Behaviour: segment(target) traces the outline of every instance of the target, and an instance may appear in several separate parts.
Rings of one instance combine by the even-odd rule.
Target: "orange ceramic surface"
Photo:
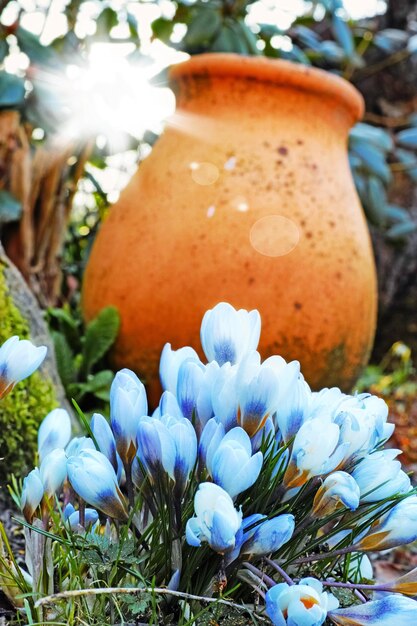
[[[152,397],[156,398],[159,357],[164,343],[170,341],[174,349],[188,344],[200,350],[199,329],[203,313],[220,301],[227,301],[237,308],[259,309],[262,319],[260,351],[264,358],[277,352],[287,359],[300,359],[305,377],[314,388],[335,385],[350,389],[367,360],[374,336],[376,312],[376,277],[368,230],[351,177],[347,156],[348,129],[362,116],[362,98],[350,84],[328,73],[283,61],[242,57],[230,54],[209,54],[194,57],[170,70],[177,101],[177,111],[151,153],[133,177],[98,233],[85,275],[83,305],[86,320],[91,319],[105,305],[117,305],[122,317],[121,332],[114,353],[115,364],[132,368],[150,383]]]

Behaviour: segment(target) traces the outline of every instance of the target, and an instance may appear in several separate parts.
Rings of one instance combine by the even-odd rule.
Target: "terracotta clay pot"
[[[208,54],[195,57],[171,69],[171,79],[177,99],[177,111],[150,155],[140,167],[103,224],[94,245],[85,275],[83,302],[85,317],[90,320],[105,305],[116,305],[121,312],[122,324],[114,355],[116,365],[134,368],[156,390],[160,352],[165,342],[170,341],[174,349],[188,344],[199,350],[199,329],[203,313],[221,300],[240,308],[258,308],[262,318],[260,352],[263,357],[278,353],[289,359],[300,359],[305,377],[314,388],[335,385],[350,389],[367,361],[374,335],[376,312],[376,278],[369,234],[347,162],[347,132],[363,113],[362,97],[349,83],[328,73],[289,62],[245,57],[229,54]]]

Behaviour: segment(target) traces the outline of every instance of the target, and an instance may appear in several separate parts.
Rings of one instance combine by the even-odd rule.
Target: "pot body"
[[[202,55],[176,67],[171,75],[177,99],[177,112],[147,159],[141,165],[102,226],[94,245],[85,275],[82,306],[88,321],[105,305],[117,305],[121,314],[121,332],[114,351],[115,365],[134,368],[155,390],[161,349],[168,340],[175,349],[188,344],[199,350],[199,329],[203,313],[220,301],[227,301],[237,308],[259,309],[263,321],[259,351],[264,358],[274,354],[300,360],[305,378],[314,388],[336,385],[349,390],[367,361],[374,336],[376,313],[376,278],[369,233],[350,173],[347,155],[348,130],[361,115],[362,101],[351,85],[326,73],[293,65],[287,62],[247,59],[230,55]]]

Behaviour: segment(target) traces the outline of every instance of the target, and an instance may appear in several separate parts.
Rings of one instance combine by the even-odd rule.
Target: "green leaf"
[[[96,21],[96,31],[95,38],[105,39],[105,40],[109,39],[111,29],[118,25],[118,16],[116,11],[109,7],[105,7],[98,17]]]
[[[363,123],[357,123],[352,129],[349,136],[352,141],[358,140],[372,143],[376,148],[386,152],[388,152],[392,150],[394,146],[392,138],[389,132],[381,128],[376,127]]]
[[[254,33],[243,20],[237,20],[236,24],[236,28],[240,31],[242,38],[246,45],[247,52],[252,55],[260,55],[261,53],[257,46],[258,37]]]
[[[59,56],[51,46],[45,46],[41,44],[37,36],[19,26],[15,32],[19,47],[29,58],[32,64],[54,66],[60,65],[62,62]]]
[[[391,182],[392,176],[389,166],[386,162],[384,153],[373,145],[364,141],[355,141],[351,141],[351,148],[354,153],[361,158],[362,166],[365,170],[381,179],[385,184],[389,184]]]
[[[65,336],[61,332],[54,331],[52,334],[58,371],[64,388],[67,389],[68,385],[75,381],[76,374],[74,364],[74,356]]]
[[[380,179],[374,176],[370,176],[368,182],[368,201],[366,206],[368,215],[370,217],[371,221],[377,224],[383,224],[385,217],[385,211],[387,204],[387,194],[384,185]]]
[[[87,325],[86,332],[82,356],[83,357],[81,369],[81,375],[88,375],[92,367],[99,359],[103,357],[113,344],[117,336],[120,324],[120,319],[118,311],[115,307],[106,307],[99,313],[97,317]]]
[[[8,73],[4,71],[0,71],[0,107],[3,108],[17,107],[23,103],[25,95],[25,88],[23,79],[14,75]]]
[[[209,43],[220,29],[222,24],[222,19],[219,11],[210,7],[202,6],[196,13],[194,18],[189,25],[188,29],[183,41],[187,47],[194,47]]]
[[[336,14],[334,14],[332,20],[332,28],[334,35],[336,39],[344,50],[346,57],[350,58],[353,54],[355,49],[354,42],[351,30],[348,24]]]
[[[2,62],[9,52],[9,46],[8,42],[4,39],[0,39],[0,62]]]
[[[20,202],[11,194],[5,190],[0,190],[0,223],[7,223],[11,222],[16,221],[20,218],[22,211],[22,206]]]
[[[165,19],[167,18],[160,17],[155,20],[151,23],[151,27],[153,35],[153,37],[160,40],[164,43],[168,43],[172,34],[175,25],[173,20]]]
[[[108,400],[110,387],[114,377],[114,373],[110,370],[102,370],[96,374],[89,376],[86,382],[77,384],[77,389],[82,395],[90,393],[102,399]]]

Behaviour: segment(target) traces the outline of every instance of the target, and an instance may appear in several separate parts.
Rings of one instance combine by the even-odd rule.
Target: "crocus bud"
[[[242,554],[255,555],[260,556],[275,552],[283,545],[289,541],[293,534],[295,525],[295,520],[293,515],[289,514],[284,514],[273,518],[262,521],[244,533],[243,544],[241,551]]]
[[[165,416],[161,418],[161,422],[166,426],[175,446],[174,478],[176,483],[177,491],[181,494],[196,463],[197,453],[197,438],[195,430],[189,420],[185,418],[177,418],[170,416]]]
[[[74,508],[70,503],[65,507],[64,514],[64,518],[68,523],[72,530],[76,530],[80,525],[80,515],[79,511],[74,509]],[[86,507],[84,513],[84,527],[87,529],[96,523],[99,517],[97,511],[94,509]]]
[[[159,370],[161,383],[163,389],[168,391],[175,395],[177,390],[178,371],[183,362],[188,359],[199,361],[199,357],[193,348],[189,347],[184,347],[178,350],[172,350],[170,343],[166,343],[162,351]]]
[[[111,387],[110,396],[110,403],[111,425],[116,443],[117,450],[124,464],[131,465],[136,453],[136,436],[139,420],[143,416],[147,414],[148,407],[145,389],[143,385],[136,375],[131,371],[127,369],[123,369],[116,374]]]
[[[0,348],[0,398],[4,397],[13,389],[14,385],[31,375],[41,364],[46,356],[47,348],[44,346],[35,347],[29,340],[19,340],[19,336],[12,336]]]
[[[98,413],[94,413],[90,422],[90,427],[97,443],[100,451],[108,458],[117,474],[118,466],[116,444],[112,431],[107,421],[104,416]]]
[[[60,408],[58,408],[51,411],[43,420],[39,428],[38,435],[38,449],[40,462],[49,452],[57,448],[65,448],[67,445],[71,437],[71,420],[67,411]]]
[[[410,598],[403,597],[400,595],[387,595],[386,597],[368,602],[359,605],[355,605],[342,609],[332,610],[328,613],[331,621],[339,626],[410,626],[417,622],[417,602]]]
[[[21,509],[27,522],[31,523],[36,510],[40,504],[44,495],[44,489],[40,474],[39,469],[35,468],[27,475],[23,481],[23,485],[21,497]]]
[[[183,416],[191,420],[195,420],[196,428],[201,430],[213,415],[212,396],[212,389],[216,379],[219,369],[218,363],[214,362],[204,365],[201,362],[194,359],[186,359],[181,365],[178,372],[177,391],[177,397]]]
[[[237,310],[229,304],[222,302],[206,312],[203,318],[200,335],[203,349],[208,361],[216,361],[220,366],[227,362],[234,364],[240,362],[245,354],[257,348],[259,341],[261,326],[260,314],[257,310],[248,311],[243,309]]]
[[[275,626],[321,626],[326,619],[328,610],[336,609],[339,605],[338,601],[332,594],[322,591],[322,585],[317,579],[311,578],[300,579],[298,584],[290,586],[286,583],[277,584],[270,589],[266,594],[266,612]]]
[[[64,449],[56,448],[44,457],[40,466],[40,477],[43,484],[45,495],[51,498],[60,490],[67,476],[67,471],[66,467],[67,459]]]
[[[194,499],[195,516],[188,520],[186,527],[186,538],[189,545],[199,547],[203,542],[207,542],[214,551],[223,554],[235,547],[237,534],[240,529],[242,521],[242,512],[236,510],[230,496],[218,485],[206,482],[200,484]]]
[[[359,487],[354,478],[345,472],[341,471],[336,471],[327,476],[323,483],[316,493],[313,503],[313,516],[319,518],[323,518],[331,514],[340,509],[346,508],[352,511],[357,509],[359,505],[360,493]]]
[[[229,431],[224,437],[219,444],[217,450],[210,459],[210,463],[207,468],[215,483],[223,488],[233,498],[253,485],[259,476],[262,467],[263,459],[262,453],[258,452],[252,456],[252,448],[250,439],[247,433],[241,427],[236,427]]]
[[[145,416],[139,420],[137,432],[137,456],[152,482],[156,481],[161,471],[165,471],[174,481],[174,473],[176,452],[175,443],[166,426],[158,419]]]
[[[116,474],[112,465],[105,455],[96,450],[84,450],[77,456],[73,456],[67,461],[68,478],[75,492],[84,500],[95,508],[109,516],[117,519],[126,520],[128,516],[124,497],[119,488]]]
[[[364,458],[352,471],[352,475],[359,486],[361,495],[361,501],[371,503],[380,501],[399,493],[404,493],[409,491],[411,487],[410,480],[406,473],[401,470],[401,462],[395,459],[401,452],[400,450],[388,449],[375,452]]]
[[[411,543],[417,539],[417,495],[412,495],[398,502],[392,509],[373,524],[367,534],[358,542],[354,545],[360,550],[367,551],[380,551],[396,547],[403,544]]]
[[[200,438],[198,451],[199,457],[200,469],[202,470],[208,466],[212,467],[212,458],[221,442],[225,434],[225,430],[223,424],[218,422],[215,418],[211,418],[207,423],[203,430]]]

